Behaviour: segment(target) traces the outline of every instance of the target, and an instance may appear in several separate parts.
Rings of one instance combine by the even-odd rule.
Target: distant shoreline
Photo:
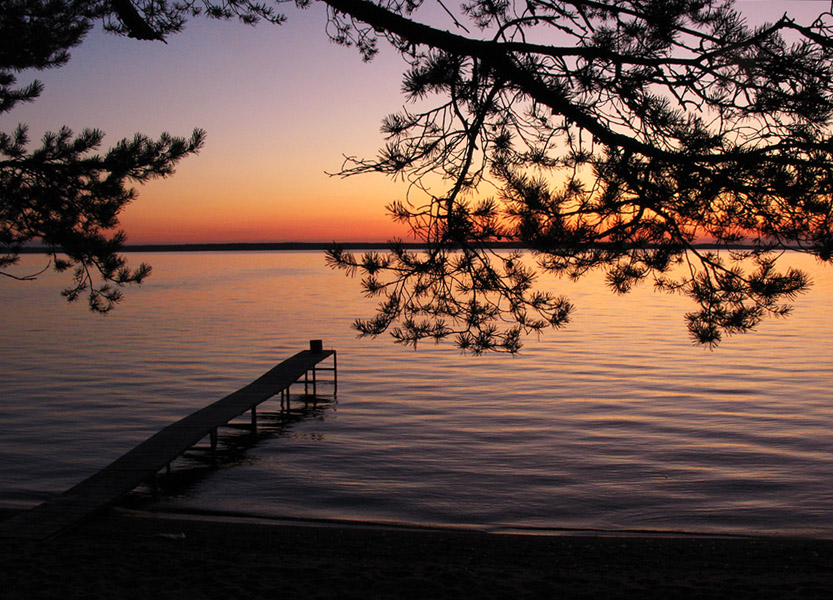
[[[346,249],[383,249],[388,247],[387,242],[360,242],[356,243],[318,242],[276,242],[274,243],[200,243],[178,244],[128,244],[118,251],[123,252],[201,252],[220,251],[224,252],[249,251],[281,251],[326,250],[337,244]],[[20,254],[27,254],[48,253],[47,249],[43,247],[27,247],[21,249]],[[423,248],[425,244],[411,243],[404,243],[403,247],[416,249]]]
[[[346,250],[387,250],[391,242],[275,242],[273,243],[205,243],[183,244],[142,244],[126,245],[119,251],[124,253],[140,252],[144,253],[167,252],[223,252],[268,251],[323,251],[338,246]],[[493,249],[527,249],[525,245],[514,242],[492,242],[486,246]],[[399,246],[411,250],[423,250],[428,248],[427,244],[416,242],[401,242]],[[48,253],[47,249],[43,247],[25,247],[20,250],[20,254],[39,254]],[[718,245],[710,243],[694,244],[697,249],[717,249]],[[737,244],[728,248],[736,250],[753,249],[752,245]],[[719,248],[726,249],[726,245]]]

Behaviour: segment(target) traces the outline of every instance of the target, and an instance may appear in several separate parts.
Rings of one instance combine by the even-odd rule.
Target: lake
[[[577,311],[568,328],[528,340],[519,356],[463,356],[450,345],[425,344],[416,351],[396,346],[387,339],[357,339],[349,324],[357,317],[371,317],[375,303],[360,296],[359,283],[327,268],[321,252],[129,253],[130,263],[151,262],[155,272],[142,287],[128,290],[126,300],[107,316],[91,315],[83,304],[69,305],[58,294],[68,277],[50,273],[31,283],[0,281],[2,345],[0,354],[0,506],[29,507],[77,483],[169,423],[236,390],[318,338],[339,352],[339,398],[289,425],[269,418],[277,404],[262,407],[266,434],[218,468],[173,488],[152,505],[157,510],[214,512],[274,518],[449,525],[499,531],[600,530],[833,536],[833,272],[800,255],[788,258],[812,272],[815,284],[788,319],[768,320],[753,333],[729,338],[713,351],[691,344],[682,315],[692,307],[686,298],[653,293],[649,285],[621,298],[609,292],[598,275],[576,283],[546,278],[543,284],[569,296]],[[22,267],[36,270],[45,257],[27,254]],[[196,468],[183,460],[183,473]]]

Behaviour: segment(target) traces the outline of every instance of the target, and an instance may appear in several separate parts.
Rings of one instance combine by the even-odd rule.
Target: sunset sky
[[[282,26],[261,24],[253,28],[237,23],[193,19],[182,34],[169,36],[167,44],[136,41],[93,30],[62,69],[20,76],[21,83],[37,77],[47,86],[39,100],[4,115],[0,127],[8,132],[18,123],[28,123],[33,140],[65,124],[77,131],[89,126],[105,130],[107,147],[137,131],[153,136],[165,131],[186,137],[196,126],[208,130],[207,144],[200,155],[183,160],[174,177],[144,185],[139,196],[122,214],[121,223],[131,243],[330,241],[381,241],[406,234],[386,214],[384,204],[403,197],[405,186],[376,174],[343,179],[326,175],[339,169],[344,155],[373,156],[384,141],[378,127],[383,116],[400,109],[404,100],[400,93],[402,60],[387,46],[374,61],[365,64],[356,50],[331,44],[325,33],[325,11],[316,3],[307,11],[284,5],[289,21]],[[752,22],[775,19],[786,10],[804,20],[828,8],[828,1],[746,1],[737,4]]]

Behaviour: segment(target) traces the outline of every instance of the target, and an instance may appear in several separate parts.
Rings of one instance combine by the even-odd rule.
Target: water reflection
[[[491,526],[688,529],[701,531],[826,532],[832,535],[833,423],[833,321],[833,277],[805,257],[795,258],[817,281],[789,319],[767,321],[754,333],[729,339],[713,352],[690,345],[682,315],[690,308],[685,298],[655,294],[646,286],[625,297],[612,296],[598,279],[575,283],[544,279],[541,284],[568,295],[579,309],[568,328],[528,341],[522,356],[464,358],[452,347],[427,345],[414,352],[380,340],[357,340],[349,325],[356,316],[371,316],[375,303],[360,296],[357,283],[326,269],[319,253],[212,254],[136,256],[154,263],[155,276],[112,314],[102,319],[63,303],[48,280],[5,292],[0,321],[5,341],[0,350],[0,464],[4,464],[0,500],[32,503],[68,488],[173,421],[229,393],[319,337],[339,350],[339,403],[317,418],[293,423],[287,433],[250,446],[235,468],[219,469],[190,490],[190,497],[169,501],[181,509],[214,509],[303,518],[348,518]]]

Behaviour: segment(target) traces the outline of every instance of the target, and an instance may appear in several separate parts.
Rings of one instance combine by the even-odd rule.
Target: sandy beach
[[[492,534],[473,531],[237,522],[156,516],[148,513],[113,511],[47,542],[2,541],[0,588],[5,599],[63,598],[136,598],[141,600],[171,598],[622,598],[830,598],[833,591],[833,540],[770,538],[722,538],[691,536],[527,535]]]

